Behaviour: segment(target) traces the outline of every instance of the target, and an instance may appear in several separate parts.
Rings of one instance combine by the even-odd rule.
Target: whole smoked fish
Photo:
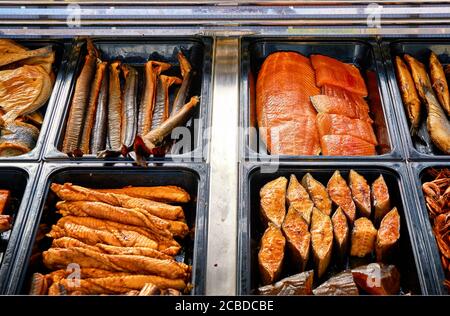
[[[168,119],[169,115],[169,88],[174,84],[180,84],[181,80],[176,77],[161,75],[158,80],[156,96],[155,104],[153,113],[151,129],[155,129],[159,127],[164,121]]]
[[[122,69],[125,79],[124,91],[123,96],[123,100],[121,128],[121,133],[122,155],[125,156],[127,155],[130,148],[132,148],[135,137],[137,132],[138,121],[137,95],[138,87],[138,73],[135,68],[128,65],[123,65]]]
[[[346,182],[344,178],[340,174],[339,170],[336,170],[333,175],[328,182],[327,186],[327,190],[330,197],[333,202],[343,211],[350,223],[352,225],[356,217],[356,207],[352,197],[351,191]]]
[[[287,184],[288,180],[284,177],[280,177],[270,182],[269,182],[262,187],[260,191],[260,210],[263,217],[265,221],[273,223],[276,227],[281,227],[285,217],[286,213],[285,203],[286,189]]]
[[[109,91],[109,71],[106,70],[103,77],[98,98],[94,122],[91,133],[90,145],[91,153],[95,155],[102,151],[106,149],[107,128],[108,122],[108,107]]]
[[[260,273],[263,285],[271,284],[278,279],[281,273],[282,266],[284,258],[285,245],[286,241],[280,229],[271,223],[269,223],[268,227],[264,233],[263,237],[261,239],[261,246],[258,255],[258,260]]]
[[[193,75],[193,70],[191,65],[188,59],[182,54],[181,50],[177,55],[181,71],[182,77],[182,81],[180,89],[178,91],[173,104],[170,116],[174,116],[183,106],[186,102]]]
[[[448,84],[444,71],[443,67],[440,62],[437,56],[434,52],[431,52],[430,57],[429,64],[430,74],[432,85],[442,108],[443,108],[448,116],[450,116],[450,96]]]
[[[121,85],[120,81],[121,63],[120,61],[115,61],[110,65],[109,86],[108,116],[108,130],[109,150],[112,151],[120,152],[122,147],[121,138],[123,107],[123,99]]]

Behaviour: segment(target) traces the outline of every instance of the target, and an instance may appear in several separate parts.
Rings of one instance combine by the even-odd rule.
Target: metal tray
[[[302,40],[271,38],[257,38],[253,37],[242,39],[240,79],[241,83],[241,110],[243,129],[243,142],[244,146],[243,151],[246,159],[252,161],[270,161],[277,160],[284,161],[307,160],[346,160],[351,159],[355,161],[368,160],[401,160],[404,155],[399,139],[396,122],[392,119],[393,115],[393,108],[387,86],[387,81],[381,59],[381,54],[378,45],[371,41],[354,40],[350,39],[342,40],[336,39]],[[372,113],[377,113],[380,121],[385,123],[379,128],[373,124],[376,136],[383,131],[386,139],[385,153],[374,156],[300,156],[290,156],[286,155],[272,156],[268,154],[264,142],[260,142],[254,116],[254,107],[251,103],[255,89],[251,83],[257,81],[257,74],[263,62],[268,55],[277,51],[295,51],[307,56],[314,54],[321,54],[332,57],[344,62],[354,64],[361,69],[364,76],[367,70],[376,72],[376,83],[378,90],[374,92],[374,97],[380,100],[381,105],[374,102],[369,103]]]
[[[425,241],[427,241],[429,245],[430,253],[428,258],[430,262],[429,265],[431,269],[433,269],[435,276],[434,283],[435,289],[437,294],[450,294],[443,285],[445,278],[444,272],[440,258],[440,255],[430,221],[422,188],[422,184],[433,179],[426,173],[430,168],[434,168],[438,169],[443,168],[450,168],[450,162],[415,162],[408,165],[408,170],[411,177],[413,190],[413,198],[420,222]]]
[[[45,146],[45,142],[49,127],[51,126],[54,109],[56,105],[60,89],[63,83],[67,66],[66,61],[71,45],[71,40],[50,40],[46,39],[39,40],[35,39],[31,40],[28,39],[20,40],[18,38],[17,42],[31,49],[39,48],[48,45],[52,45],[55,50],[55,62],[53,66],[56,78],[50,98],[44,106],[40,108],[40,109],[44,116],[44,120],[40,130],[39,136],[35,147],[29,152],[22,155],[10,157],[0,157],[0,162],[15,161],[36,161],[40,159]]]
[[[340,170],[343,177],[347,179],[349,170],[353,169],[365,176],[370,184],[381,173],[384,177],[389,189],[393,206],[397,206],[401,217],[401,229],[400,248],[401,254],[397,258],[397,266],[402,276],[401,283],[402,291],[406,294],[409,290],[414,294],[435,294],[431,286],[433,275],[426,260],[428,253],[426,245],[423,243],[417,214],[414,210],[411,200],[411,194],[405,165],[401,163],[363,162],[353,162],[351,166],[341,162],[331,164],[327,163],[315,162],[317,163],[281,163],[276,172],[269,172],[265,165],[248,164],[242,167],[240,182],[242,186],[242,191],[240,199],[241,203],[239,216],[238,269],[238,295],[253,294],[259,285],[259,276],[257,258],[259,242],[264,230],[260,220],[259,193],[262,186],[268,182],[280,176],[289,177],[291,173],[296,174],[299,181],[306,172],[310,172],[315,178],[326,185],[335,170]],[[328,273],[333,272],[334,267],[332,261]],[[319,283],[327,279],[330,275],[325,275]],[[283,273],[290,272],[288,267]],[[310,260],[307,267],[312,264]]]
[[[129,185],[149,186],[156,185],[176,185],[184,188],[190,193],[192,200],[184,206],[187,222],[190,228],[195,227],[195,237],[191,240],[187,239],[184,245],[184,252],[181,252],[178,258],[193,266],[192,271],[192,278],[193,288],[190,294],[197,295],[204,294],[205,287],[207,234],[207,207],[206,207],[208,179],[207,169],[202,164],[156,166],[145,169],[134,169],[131,164],[121,164],[111,167],[100,164],[86,164],[82,166],[71,163],[65,164],[49,164],[44,165],[32,199],[37,202],[30,207],[28,217],[23,229],[22,238],[13,248],[16,253],[5,292],[7,294],[27,294],[31,273],[36,271],[36,267],[31,266],[29,262],[38,229],[39,223],[55,223],[56,219],[53,207],[56,202],[55,196],[50,190],[50,184],[54,182],[62,183],[67,182],[86,186],[103,188],[112,187],[119,187]]]
[[[15,245],[20,240],[26,221],[28,207],[32,200],[31,196],[34,189],[36,178],[40,168],[38,164],[26,163],[2,163],[0,166],[0,189],[11,189],[11,202],[10,206],[5,213],[13,216],[13,225],[11,230],[0,234],[0,294],[3,293],[5,282],[9,275],[9,271],[13,266],[13,259],[15,255]]]
[[[101,52],[101,57],[105,60],[112,61],[118,59],[124,62],[135,66],[140,73],[141,79],[143,75],[143,65],[149,59],[161,60],[174,64],[179,64],[176,55],[180,48],[190,61],[195,72],[191,87],[190,95],[200,95],[200,103],[192,118],[186,124],[190,133],[189,146],[185,148],[180,148],[180,144],[185,142],[177,142],[169,153],[163,158],[149,158],[149,160],[162,161],[175,161],[180,163],[192,161],[199,162],[206,160],[205,148],[207,139],[204,134],[209,124],[211,97],[210,91],[211,87],[212,61],[212,40],[207,37],[194,37],[188,38],[167,37],[163,38],[127,39],[113,39],[109,38],[93,39],[94,44]],[[84,62],[84,57],[86,53],[86,46],[84,41],[78,41],[71,57],[63,88],[59,99],[54,121],[60,123],[49,132],[49,138],[45,152],[44,160],[69,160],[68,156],[60,151],[65,133],[65,128],[68,117],[75,84]],[[99,159],[94,155],[84,155],[83,157],[72,159],[79,161],[103,161],[106,159]],[[167,72],[180,76],[178,67],[173,67]],[[126,161],[131,159],[119,157],[105,160],[109,161]]]
[[[431,50],[435,52],[438,56],[440,61],[445,65],[450,63],[450,58],[449,54],[450,48],[450,40],[440,39],[414,40],[408,39],[404,40],[387,41],[382,43],[382,53],[384,57],[389,85],[398,123],[408,159],[415,161],[430,160],[445,160],[450,161],[450,155],[446,155],[441,152],[431,143],[431,152],[427,152],[426,147],[417,140],[414,140],[409,132],[409,122],[403,104],[399,88],[397,83],[394,65],[394,58],[398,55],[409,54],[423,63],[428,67],[428,58]],[[426,120],[422,118],[421,129],[426,130]],[[422,113],[426,113],[425,109]]]

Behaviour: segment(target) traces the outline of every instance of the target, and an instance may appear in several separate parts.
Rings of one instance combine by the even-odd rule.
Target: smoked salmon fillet
[[[316,73],[316,82],[317,86],[321,87],[326,84],[334,85],[364,97],[368,94],[365,83],[357,67],[353,65],[344,63],[333,58],[321,55],[311,55],[310,57],[312,65]]]
[[[352,136],[346,135],[328,135],[321,137],[322,152],[324,156],[367,156],[376,155],[375,146],[361,139]]]
[[[363,120],[357,119],[352,119],[342,115],[333,114],[319,113],[317,116],[316,120],[319,131],[320,136],[331,135],[349,135],[363,140],[374,145],[377,145],[377,140],[371,124]]]
[[[357,103],[335,96],[330,96],[322,94],[311,97],[311,101],[317,112],[322,113],[342,115],[354,119],[360,119],[372,124],[372,120],[369,115],[369,109],[358,105]]]
[[[294,52],[277,52],[268,56],[259,71],[256,86],[256,110],[258,126],[261,139],[266,145],[268,151],[272,154],[295,155],[316,155],[320,153],[320,145],[319,136],[315,122],[316,112],[310,101],[310,97],[319,94],[320,90],[316,85],[315,74],[308,58]]]

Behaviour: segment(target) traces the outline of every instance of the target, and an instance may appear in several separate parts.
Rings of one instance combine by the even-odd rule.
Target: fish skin
[[[377,154],[376,150],[374,145],[363,140],[359,138],[348,135],[326,135],[320,138],[322,150],[322,154],[325,156],[372,156]]]
[[[81,143],[80,148],[83,154],[88,154],[91,152],[90,147],[90,142],[92,130],[95,123],[95,119],[98,101],[99,101],[100,92],[105,72],[107,72],[107,62],[98,62],[97,65],[95,74],[90,91],[89,101],[87,106],[86,113],[84,121],[84,125],[81,138]]]
[[[155,104],[156,97],[157,81],[158,76],[163,72],[169,69],[171,65],[167,63],[154,61],[148,61],[145,65],[145,83],[144,94],[141,99],[141,102],[139,108],[138,135],[143,135],[147,134],[151,129],[152,117]]]
[[[443,67],[440,62],[437,55],[433,52],[431,52],[429,63],[430,74],[432,85],[442,108],[443,108],[448,116],[450,116],[450,96],[448,84],[444,71]]]
[[[334,213],[331,219],[333,226],[333,231],[335,246],[338,256],[342,264],[347,253],[349,238],[349,231],[350,231],[346,216],[342,209],[339,207]]]
[[[315,122],[316,112],[310,101],[310,97],[319,94],[320,90],[315,83],[315,74],[308,58],[294,52],[277,52],[269,55],[265,60],[258,74],[256,85],[256,109],[258,126],[260,138],[265,144],[269,153],[277,155],[319,155],[320,147],[317,128]]]
[[[308,230],[308,226],[309,226],[303,218],[301,214],[297,211],[293,205],[291,205],[285,218],[282,225],[282,230],[286,238],[287,245],[289,250],[292,255],[293,260],[295,264],[300,272],[304,271],[309,258],[309,254],[310,246],[311,235]]]
[[[389,191],[386,183],[383,176],[381,175],[372,183],[371,190],[371,196],[374,209],[374,222],[378,225],[386,214],[390,209],[390,200]]]
[[[350,270],[346,270],[330,278],[330,279],[323,283],[313,290],[313,294],[322,296],[325,295],[341,296],[348,295],[359,295],[359,291],[357,286],[353,278],[352,274]]]
[[[39,273],[34,273],[32,277],[31,286],[30,290],[29,295],[43,295],[47,294],[48,288],[48,284],[47,279],[43,274]]]
[[[333,231],[332,222],[329,216],[323,213],[315,207],[312,213],[310,230],[311,236],[311,245],[313,253],[315,266],[316,270],[315,271],[319,279],[323,276],[327,269],[331,259],[333,244]]]
[[[397,208],[394,207],[391,211],[384,216],[381,222],[380,227],[377,232],[376,247],[375,246],[377,261],[380,262],[385,262],[389,260],[392,256],[398,243],[400,236],[400,216],[398,212]]]
[[[65,136],[63,142],[62,151],[67,154],[71,154],[78,148],[83,122],[85,110],[89,99],[91,81],[94,76],[97,58],[91,54],[87,54],[85,58],[85,62],[81,72],[76,81],[73,97],[70,106],[70,110],[66,126]]]
[[[181,84],[182,82],[180,78],[162,75],[158,79],[155,105],[153,113],[151,129],[155,129],[159,127],[164,121],[168,119],[169,115],[169,88],[174,84]]]
[[[92,154],[96,154],[106,148],[107,128],[108,104],[109,77],[109,71],[105,71],[101,86],[97,104],[95,116],[94,125],[92,129],[90,142],[90,146]]]
[[[352,197],[354,201],[360,216],[364,216],[365,217],[370,218],[371,210],[371,196],[370,187],[367,182],[365,178],[355,171],[350,169],[349,178],[349,186],[352,193]]]
[[[351,256],[354,256],[362,258],[365,257],[373,252],[375,248],[375,244],[377,236],[377,231],[370,220],[365,217],[361,217],[355,221],[351,236],[351,248],[350,252]]]
[[[419,127],[420,122],[421,118],[421,102],[418,95],[413,79],[410,72],[408,68],[401,58],[400,56],[395,56],[395,66],[398,83],[402,98],[403,102],[409,121],[411,125],[411,134],[415,135]]]
[[[313,283],[314,273],[313,269],[308,271],[304,272],[287,277],[273,284],[268,285],[258,288],[258,295],[276,295],[280,296],[291,295],[311,295],[312,291]]]
[[[368,94],[366,86],[358,68],[353,65],[344,63],[334,58],[322,55],[313,55],[310,56],[312,65],[316,73],[316,84],[320,87],[326,84],[332,84],[356,94],[364,97]]]
[[[286,241],[279,227],[277,227],[270,222],[261,239],[261,245],[258,254],[258,258],[259,268],[262,284],[265,285],[274,283],[279,277],[281,273],[284,257],[285,247]]]
[[[46,47],[38,48],[39,49],[21,51],[21,52],[17,51],[13,53],[8,53],[4,51],[0,55],[0,67],[15,62],[25,59],[33,57],[42,56],[47,55],[53,51],[53,50],[52,46],[44,46]]]
[[[173,104],[170,116],[174,116],[184,105],[187,98],[193,75],[192,67],[188,59],[182,54],[181,50],[177,55],[181,71],[182,77],[181,87],[178,91]]]
[[[5,125],[0,124],[1,129],[0,134],[0,156],[5,157],[15,156],[27,153],[31,151],[35,146],[39,136],[39,130],[34,126],[26,123],[15,121],[13,123]]]
[[[428,115],[427,120],[427,128],[431,138],[433,142],[442,152],[446,154],[450,154],[450,122],[447,118],[443,110],[435,96],[433,92],[425,87],[422,88],[425,90],[425,96]]]
[[[327,191],[332,201],[339,207],[340,207],[346,216],[352,226],[356,216],[356,207],[352,198],[351,191],[346,182],[344,178],[340,174],[339,170],[336,170],[333,175],[329,180],[327,186]]]
[[[138,90],[138,73],[134,67],[127,65],[122,65],[122,72],[124,73],[125,81],[123,96],[122,118],[121,125],[121,135],[122,153],[125,157],[128,153],[130,147],[131,149],[137,132],[138,124],[137,92]]]
[[[306,190],[298,180],[294,174],[291,174],[288,187],[287,189],[286,198],[287,205],[295,208],[297,212],[301,215],[306,222],[309,227],[312,212],[314,205],[313,200],[312,202],[309,195]]]
[[[372,125],[366,121],[359,119],[352,119],[342,115],[333,114],[319,113],[317,116],[316,120],[319,131],[320,137],[327,135],[347,135],[355,137],[363,140],[374,145],[378,144]]]
[[[109,150],[116,151],[120,152],[122,147],[121,141],[123,97],[121,87],[120,81],[121,61],[114,61],[110,66],[109,90],[108,113],[108,128]]]
[[[286,189],[287,184],[288,180],[284,177],[281,177],[269,182],[262,187],[260,191],[260,207],[261,213],[266,222],[271,222],[277,227],[281,227],[285,217],[286,213],[285,203]]]
[[[315,207],[322,211],[325,215],[331,215],[332,209],[332,202],[328,195],[328,193],[324,185],[318,181],[314,179],[310,173],[306,173],[302,179],[302,184],[308,192],[311,199],[314,203]]]
[[[95,191],[106,193],[111,193],[124,194],[132,197],[141,198],[152,200],[157,202],[170,203],[185,203],[190,202],[191,198],[188,192],[181,187],[168,185],[166,186],[157,186],[145,187],[129,186],[121,188],[111,189],[95,189]]]
[[[387,265],[380,263],[372,263],[366,266],[362,266],[352,269],[352,274],[356,284],[366,292],[372,295],[397,295],[400,291],[400,283],[401,275],[397,268],[393,265]]]
[[[406,62],[410,71],[416,88],[419,96],[422,102],[426,103],[426,99],[425,94],[426,90],[432,90],[432,85],[429,77],[426,70],[425,66],[419,61],[413,57],[405,53],[404,58]]]

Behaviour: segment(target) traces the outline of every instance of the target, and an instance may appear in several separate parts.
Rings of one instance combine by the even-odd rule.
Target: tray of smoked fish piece
[[[0,112],[2,118],[0,138],[0,161],[36,161],[40,159],[44,149],[49,126],[51,123],[59,92],[65,78],[67,53],[71,50],[71,40],[55,40],[23,39],[13,40],[1,38],[2,54],[10,62],[2,61],[0,68],[2,85],[1,89]],[[36,72],[37,69],[45,71],[42,73]]]
[[[393,102],[404,145],[409,159],[414,160],[450,160],[450,98],[448,80],[450,80],[450,59],[448,52],[450,45],[448,41],[437,39],[431,40],[398,40],[382,43],[382,53],[384,57]],[[420,82],[427,83],[422,87]],[[428,116],[429,111],[434,114]]]
[[[241,83],[242,125],[244,130],[242,134],[245,157],[247,160],[284,161],[315,159],[320,160],[324,159],[381,160],[400,160],[404,156],[395,122],[384,70],[381,60],[379,48],[374,42],[355,40],[306,40],[262,39],[253,37],[242,39]]]
[[[450,169],[450,164],[446,162],[413,162],[407,167],[412,179],[414,190],[414,200],[417,204],[416,208],[422,220],[421,228],[423,226],[424,240],[429,242],[430,253],[429,257],[430,265],[435,271],[435,281],[436,293],[441,294],[450,294],[450,262],[449,255],[450,240],[448,236],[450,219],[449,205]]]
[[[423,242],[421,230],[411,198],[410,184],[405,165],[400,163],[356,162],[350,167],[341,161],[333,164],[305,162],[301,164],[281,163],[276,170],[267,169],[267,165],[248,164],[241,168],[242,196],[239,216],[238,269],[238,294],[283,295],[424,295],[436,293],[433,284],[434,274],[427,261],[428,247]]]
[[[38,171],[38,165],[34,164],[20,163],[13,163],[15,164],[5,163],[0,166],[0,293],[3,293],[5,283],[9,275],[9,269],[13,267],[13,263],[15,254],[15,244],[20,240],[22,231],[25,224],[28,207],[32,200],[31,197],[36,180]]]
[[[16,256],[5,291],[9,294],[58,295],[95,295],[99,294],[122,295],[179,295],[204,293],[206,234],[205,226],[207,211],[205,207],[207,190],[206,181],[207,171],[204,166],[197,164],[147,168],[146,170],[133,168],[131,164],[122,164],[113,168],[91,163],[84,166],[76,166],[69,164],[49,164],[44,165],[34,197],[37,202],[30,208],[22,238],[15,246]]]
[[[180,162],[194,161],[199,162],[204,161],[204,131],[209,123],[210,86],[211,76],[211,40],[207,38],[167,38],[161,39],[157,38],[139,39],[95,39],[78,42],[73,50],[68,71],[55,116],[54,127],[50,132],[45,154],[45,160],[74,159],[84,161],[124,161],[133,159],[143,165],[147,159],[166,161],[176,158]]]

